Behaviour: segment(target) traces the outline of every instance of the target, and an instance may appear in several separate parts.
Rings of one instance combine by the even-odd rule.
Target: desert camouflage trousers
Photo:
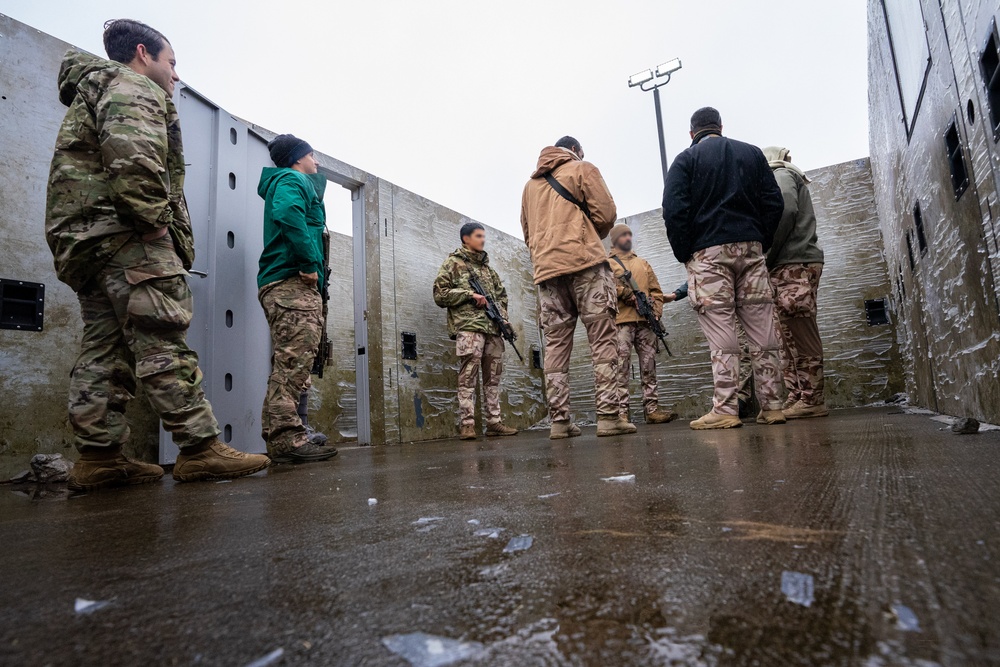
[[[770,274],[772,284],[776,292],[776,309],[785,352],[784,382],[788,395],[786,406],[800,400],[807,405],[822,405],[825,401],[825,388],[823,350],[816,317],[818,288],[823,269],[823,263],[793,264],[778,266]]]
[[[584,270],[550,279],[539,284],[539,320],[545,339],[544,374],[551,421],[566,421],[570,419],[569,370],[574,334],[578,318],[583,321],[591,349],[594,372],[596,410],[598,417],[617,417],[620,410],[619,369],[616,316],[617,312],[617,298],[613,273],[607,262]]]
[[[617,325],[617,336],[619,363],[620,413],[628,416],[630,404],[630,383],[632,371],[631,356],[633,348],[637,352],[643,398],[643,407],[646,415],[658,409],[658,394],[656,370],[656,355],[658,340],[649,325],[642,323],[625,323]]]
[[[260,287],[258,296],[270,328],[272,348],[272,366],[262,410],[261,433],[267,445],[267,453],[272,456],[284,453],[307,442],[307,434],[298,410],[301,394],[309,389],[311,381],[311,371],[321,338],[322,328],[322,301],[318,290],[305,284],[298,276]]]
[[[68,409],[77,447],[120,447],[128,440],[130,432],[125,416],[126,405],[133,397],[140,381],[152,407],[179,447],[194,445],[221,432],[201,386],[202,378],[197,355],[186,343],[186,333],[192,317],[192,297],[185,279],[186,274],[169,235],[146,244],[136,239],[128,241],[78,293],[84,327],[80,353],[71,372]]]
[[[499,389],[503,368],[504,343],[501,336],[461,331],[456,336],[456,353],[461,363],[458,378],[458,396],[460,425],[475,425],[475,403],[478,377],[482,369],[484,404],[487,424],[497,424],[501,422]]]
[[[687,264],[689,280],[689,296],[710,347],[715,387],[713,409],[717,414],[738,415],[738,400],[740,347],[737,331],[737,322],[743,325],[749,344],[749,354],[759,403],[763,410],[780,410],[782,406],[780,395],[780,343],[774,322],[774,307],[773,292],[760,242],[740,242],[714,246],[695,252]]]
[[[736,323],[737,338],[740,348],[740,357],[738,373],[739,383],[737,393],[737,397],[739,401],[750,402],[752,398],[753,380],[753,372],[750,354],[750,343],[745,330],[737,318]]]

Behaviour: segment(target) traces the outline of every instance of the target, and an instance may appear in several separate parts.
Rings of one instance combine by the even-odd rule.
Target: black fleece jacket
[[[761,150],[755,146],[713,134],[704,137],[677,156],[670,168],[665,183],[662,207],[667,234],[677,261],[685,264],[696,251],[713,246],[738,242],[760,242],[765,253],[769,249],[784,207],[783,197],[772,172]]]

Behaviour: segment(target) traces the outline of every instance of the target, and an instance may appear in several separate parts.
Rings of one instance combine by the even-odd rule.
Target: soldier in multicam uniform
[[[620,415],[619,365],[615,319],[617,312],[615,281],[602,240],[608,235],[617,217],[615,204],[599,171],[593,164],[583,161],[584,152],[578,140],[567,136],[541,151],[536,170],[523,190],[521,218],[522,231],[530,253],[539,294],[539,321],[545,337],[544,374],[551,421],[550,439],[561,439],[580,435],[580,429],[570,421],[569,367],[577,318],[583,321],[591,348],[594,371],[598,436],[609,436],[636,432],[636,427]]]
[[[290,134],[276,136],[268,145],[269,154],[276,167],[264,167],[257,192],[265,202],[263,228],[264,247],[259,261],[258,296],[270,328],[272,347],[272,368],[262,409],[261,428],[269,456],[276,462],[300,463],[326,460],[337,454],[336,449],[311,440],[298,410],[301,395],[309,387],[311,369],[320,344],[323,324],[321,290],[325,280],[322,236],[326,222],[323,198],[327,181],[318,171],[319,166],[308,143]]]
[[[191,224],[183,194],[184,166],[179,121],[171,97],[177,78],[173,48],[161,33],[137,21],[117,20],[105,24],[104,42],[110,61],[72,50],[65,56],[59,74],[59,97],[69,109],[58,134],[49,180],[45,230],[58,277],[78,294],[84,326],[81,351],[70,376],[69,418],[81,456],[71,474],[69,488],[79,490],[154,482],[164,475],[161,467],[127,458],[121,450],[130,436],[124,408],[135,392],[138,377],[152,406],[180,449],[172,475],[178,481],[228,479],[256,473],[270,464],[268,457],[238,452],[217,439],[220,429],[202,389],[196,353],[186,345],[186,332],[192,317],[191,293],[184,279],[194,259]]]
[[[806,175],[792,163],[789,150],[781,147],[768,147],[763,150],[784,197],[784,211],[766,260],[776,292],[776,307],[785,350],[784,384],[788,392],[784,407],[785,418],[792,419],[828,416],[829,412],[825,404],[824,388],[823,351],[816,317],[818,288],[824,265],[824,254],[818,243],[815,214]]]
[[[625,272],[629,271],[638,288],[648,296],[653,306],[655,316],[659,319],[663,314],[664,295],[652,267],[632,250],[632,231],[626,224],[618,224],[610,231],[612,268],[617,280],[618,314],[616,319],[619,360],[619,381],[621,392],[621,412],[625,420],[629,418],[631,363],[631,354],[634,347],[638,356],[641,382],[643,391],[643,404],[646,422],[654,424],[671,422],[676,416],[669,410],[660,410],[659,405],[656,369],[657,338],[646,319],[640,315],[636,308],[636,299],[632,287],[623,280]]]
[[[486,315],[484,309],[487,305],[486,295],[477,294],[470,286],[470,275],[474,274],[481,286],[495,300],[505,316],[508,304],[507,293],[497,272],[490,266],[488,254],[484,250],[486,238],[483,226],[470,221],[459,229],[462,246],[449,255],[441,267],[433,284],[433,299],[438,306],[447,309],[449,335],[456,341],[456,353],[460,362],[458,378],[459,436],[461,440],[475,440],[477,436],[475,428],[475,402],[478,378],[481,370],[486,417],[486,436],[509,436],[517,434],[517,430],[502,424],[500,402],[500,383],[503,370],[504,342],[497,327]]]
[[[687,266],[691,299],[711,351],[715,391],[712,411],[690,424],[693,429],[731,428],[743,425],[738,416],[737,395],[740,349],[735,326],[739,319],[748,337],[758,399],[762,409],[756,420],[766,425],[785,422],[780,395],[780,344],[774,322],[773,289],[766,269],[764,252],[768,250],[783,209],[782,195],[761,151],[754,146],[722,137],[722,120],[717,110],[708,107],[696,111],[691,120],[692,145],[676,158],[666,177],[663,200],[663,214],[669,239],[676,258]]]

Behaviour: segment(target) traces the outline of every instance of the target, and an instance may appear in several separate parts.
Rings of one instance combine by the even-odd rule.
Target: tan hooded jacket
[[[580,271],[607,261],[607,253],[602,242],[614,225],[617,218],[615,203],[599,171],[593,164],[584,161],[566,148],[548,147],[541,151],[536,170],[523,190],[521,216],[522,229],[534,269],[534,283],[538,284],[552,278]],[[543,177],[550,172],[571,194],[588,206],[593,220],[588,219],[581,209],[558,194]]]
[[[661,287],[653,270],[647,261],[637,256],[634,251],[624,252],[614,247],[611,251],[611,256],[620,259],[625,268],[613,259],[609,262],[615,275],[618,300],[618,314],[616,320],[616,324],[637,323],[645,323],[646,319],[639,314],[635,306],[625,301],[632,297],[634,293],[631,287],[624,282],[623,276],[626,269],[632,273],[632,277],[639,289],[648,296],[653,305],[654,313],[658,319],[662,317],[664,301],[664,297]]]

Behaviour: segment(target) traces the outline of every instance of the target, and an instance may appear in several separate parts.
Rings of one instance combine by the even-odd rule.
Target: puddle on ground
[[[383,638],[382,643],[387,649],[405,659],[414,667],[443,667],[462,660],[472,659],[483,651],[483,645],[477,642],[465,642],[420,632],[393,635]]]

